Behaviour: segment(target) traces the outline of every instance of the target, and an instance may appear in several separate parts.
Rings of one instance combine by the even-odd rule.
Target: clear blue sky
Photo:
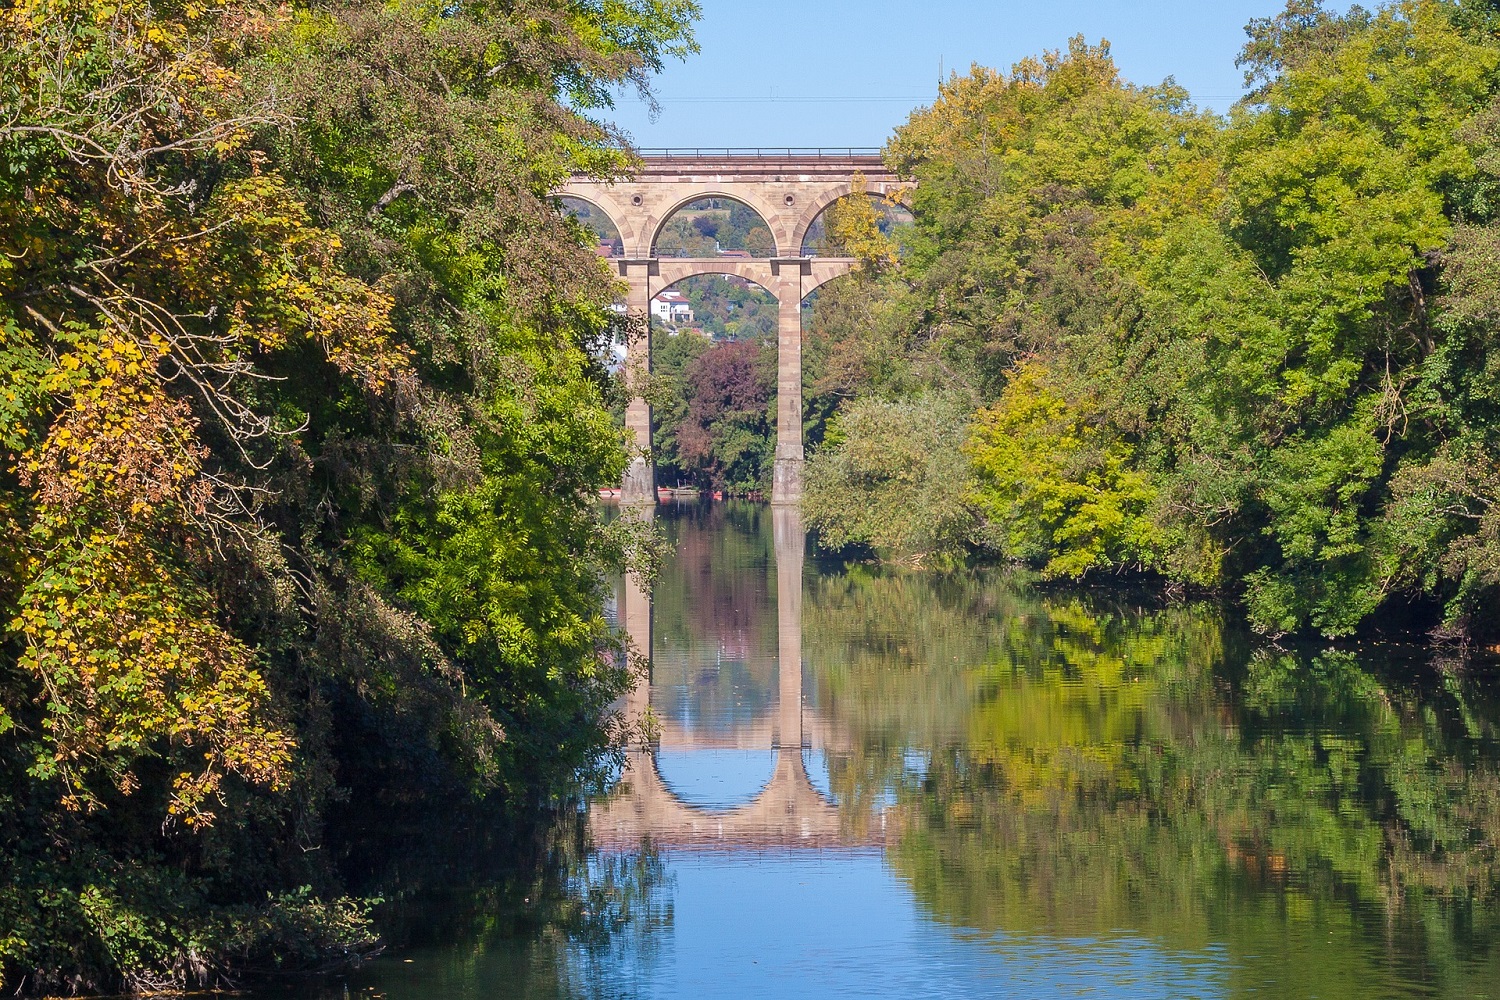
[[[1107,39],[1126,78],[1137,83],[1155,83],[1172,75],[1204,106],[1223,111],[1242,91],[1242,74],[1234,65],[1248,20],[1282,10],[1282,0],[1147,0],[1133,3],[1085,0],[700,0],[704,15],[697,28],[702,53],[668,66],[656,85],[662,113],[654,123],[634,95],[621,95],[612,117],[642,146],[879,146],[914,108],[932,102],[941,60],[948,70],[966,71],[972,62],[1007,69],[1021,57],[1064,46],[1070,36],[1081,33],[1091,42]]]

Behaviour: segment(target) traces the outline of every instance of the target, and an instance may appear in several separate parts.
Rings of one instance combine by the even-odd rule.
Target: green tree
[[[968,399],[958,394],[892,401],[863,397],[840,411],[828,429],[823,444],[807,463],[804,508],[809,526],[817,530],[821,544],[833,549],[866,544],[903,560],[919,562],[935,556],[950,556],[984,540],[978,514],[969,497],[969,466],[961,448],[967,432]]]
[[[744,493],[764,489],[769,483],[774,452],[775,372],[775,348],[751,339],[715,344],[687,365],[682,382],[686,413],[676,432],[676,453],[682,468],[701,487]]]
[[[212,984],[232,962],[348,954],[370,943],[367,907],[338,901],[342,888],[322,840],[329,804],[383,811],[500,789],[517,809],[604,748],[603,708],[624,682],[602,614],[601,571],[621,553],[585,497],[622,467],[621,437],[604,404],[612,385],[599,360],[616,288],[579,224],[562,217],[548,193],[573,170],[612,175],[628,162],[597,114],[618,85],[644,85],[663,60],[692,50],[689,0],[537,0],[499,7],[353,3],[326,9],[26,0],[0,14],[0,447],[0,601],[0,767],[6,784],[0,850],[12,878],[0,890],[0,982],[36,989]]]
[[[1485,4],[1412,0],[1338,14],[1308,0],[1293,0],[1282,14],[1252,22],[1242,62],[1254,92],[1224,119],[1199,113],[1172,82],[1148,89],[1121,81],[1107,50],[1080,41],[1002,74],[978,67],[945,83],[937,103],[916,113],[886,148],[888,162],[915,179],[915,222],[885,273],[865,280],[857,304],[829,295],[829,320],[814,319],[815,360],[841,393],[914,400],[943,387],[970,392],[992,433],[971,451],[987,513],[1018,555],[1054,573],[1150,567],[1181,583],[1239,591],[1259,629],[1347,635],[1399,595],[1440,607],[1438,635],[1461,637],[1492,627],[1497,561],[1489,512],[1496,442],[1491,349],[1494,318],[1497,87],[1500,65],[1493,13]]]
[[[995,406],[979,411],[966,449],[977,477],[975,500],[1004,538],[1006,550],[1012,556],[1044,564],[1045,577],[1081,577],[1091,569],[1154,564],[1157,542],[1148,512],[1156,494],[1147,474],[1132,467],[1133,448],[1106,425],[1102,414],[1089,412],[1087,403],[1070,403],[1048,384],[1047,374],[1036,365],[1024,365],[1014,373]]]
[[[677,435],[683,421],[687,419],[689,408],[685,377],[688,367],[711,346],[708,338],[690,334],[671,334],[656,328],[652,333],[652,381],[661,388],[653,401],[653,453],[659,481],[677,482],[690,473],[678,452]]]

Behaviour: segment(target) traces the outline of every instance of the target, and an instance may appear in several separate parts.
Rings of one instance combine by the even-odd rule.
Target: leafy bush
[[[906,561],[922,561],[937,556],[951,556],[984,542],[978,511],[970,500],[968,462],[961,448],[966,437],[969,407],[963,395],[945,394],[896,401],[862,398],[842,409],[828,431],[821,449],[813,455],[806,469],[804,510],[808,525],[817,530],[821,544],[837,550],[852,545],[872,546]]]

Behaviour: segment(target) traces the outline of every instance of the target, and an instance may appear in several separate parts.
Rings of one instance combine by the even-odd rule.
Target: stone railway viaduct
[[[607,181],[577,176],[554,193],[583,200],[609,217],[620,232],[624,253],[611,261],[628,285],[626,367],[629,385],[642,386],[650,369],[650,304],[653,297],[676,282],[699,274],[731,274],[754,282],[778,298],[778,412],[773,504],[794,505],[800,502],[804,453],[802,435],[802,300],[821,285],[854,269],[853,258],[803,255],[808,233],[822,212],[840,198],[856,193],[856,175],[862,176],[868,195],[891,195],[907,186],[872,151],[790,150],[668,150],[642,156],[642,169],[632,179]],[[678,210],[694,202],[715,197],[737,200],[758,212],[774,236],[775,252],[763,259],[656,257],[655,244],[664,226]],[[622,485],[622,503],[644,504],[656,501],[649,404],[637,394],[628,405],[625,423],[635,442],[635,453]]]

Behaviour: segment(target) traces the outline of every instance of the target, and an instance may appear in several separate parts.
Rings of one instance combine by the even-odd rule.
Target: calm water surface
[[[1496,881],[1500,868],[1500,783],[1492,681],[1398,648],[1284,650],[1255,644],[1212,606],[1152,606],[1112,592],[1037,590],[1008,572],[919,573],[820,563],[808,557],[796,514],[724,503],[661,511],[677,550],[650,598],[622,584],[616,613],[639,648],[651,650],[651,673],[621,709],[651,740],[629,755],[613,787],[563,826],[549,871],[522,883],[461,885],[400,904],[404,945],[316,995],[405,1000],[524,997],[1500,997]]]

